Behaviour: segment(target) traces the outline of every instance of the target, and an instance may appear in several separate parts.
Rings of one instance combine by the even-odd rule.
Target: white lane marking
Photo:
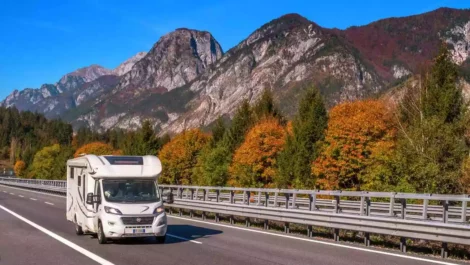
[[[180,237],[175,235],[169,234],[167,233],[166,235],[170,237],[176,238],[182,240],[186,241],[190,241],[190,242],[198,244],[202,244],[202,242],[194,240],[188,239],[189,238]]]
[[[10,195],[16,195],[14,193],[10,193]]]
[[[38,200],[34,198],[30,198],[30,200],[36,201]]]
[[[45,204],[51,205],[55,205],[54,204],[49,202],[45,202]]]
[[[40,194],[45,195],[56,197],[63,198],[65,199],[66,197],[64,196],[51,194],[43,192],[34,191],[26,189],[16,188],[17,187],[3,186],[5,187],[10,189],[14,189],[26,192],[36,193]],[[0,184],[0,186],[2,186],[4,185]],[[6,191],[5,193],[7,193]]]
[[[18,195],[19,197],[24,198],[24,196],[22,195]]]
[[[1,205],[0,204],[0,209],[1,209],[7,212],[26,223],[32,226],[42,232],[57,240],[62,243],[71,248],[93,260],[100,264],[105,265],[114,265],[114,264],[81,247],[70,241],[62,237],[31,221],[12,211]]]
[[[2,192],[7,193],[7,191],[4,191]]]
[[[458,265],[457,263],[453,263],[422,258],[395,253],[386,252],[382,251],[351,246],[338,244],[329,242],[310,239],[280,234],[269,232],[245,228],[217,223],[208,222],[180,217],[167,215],[167,217],[189,221],[194,222],[207,224],[217,226],[229,228],[251,232],[255,233],[264,234],[281,237],[309,242],[314,243],[344,248],[357,250],[367,252],[385,255],[397,257],[407,259],[445,265]]]

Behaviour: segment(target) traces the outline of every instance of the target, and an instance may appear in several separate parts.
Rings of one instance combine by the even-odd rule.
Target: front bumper
[[[167,231],[167,218],[165,212],[153,218],[152,224],[130,225],[125,225],[120,218],[124,216],[114,215],[108,215],[102,219],[103,231],[107,238],[119,238],[140,237],[165,236]],[[135,233],[131,232],[135,229],[145,229],[145,233]],[[131,217],[130,215],[126,217]]]

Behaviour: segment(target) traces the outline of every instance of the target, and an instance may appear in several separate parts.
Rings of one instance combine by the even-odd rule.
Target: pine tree
[[[313,188],[314,181],[311,176],[311,164],[315,159],[318,154],[318,144],[324,137],[324,133],[327,126],[327,112],[320,92],[315,88],[311,86],[305,93],[299,104],[299,110],[293,122],[293,134],[287,136],[285,149],[280,154],[278,158],[278,164],[279,176],[276,182],[277,186],[281,188],[285,188],[292,185],[296,188],[302,188],[304,187]]]
[[[224,121],[222,117],[219,117],[216,121],[214,126],[212,129],[212,137],[211,141],[213,146],[223,139],[224,133],[225,135],[226,127]]]
[[[253,108],[253,112],[256,119],[257,120],[259,121],[265,118],[275,117],[282,121],[283,117],[278,109],[275,105],[273,96],[271,90],[267,88],[265,88],[262,93],[260,98],[258,100]]]

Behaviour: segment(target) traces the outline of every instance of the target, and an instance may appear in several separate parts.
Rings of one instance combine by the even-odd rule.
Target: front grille
[[[121,217],[121,219],[124,225],[151,225],[153,222],[154,218],[153,216],[151,217]]]

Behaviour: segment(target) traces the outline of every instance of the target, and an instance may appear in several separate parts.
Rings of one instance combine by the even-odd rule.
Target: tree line
[[[91,154],[158,155],[164,168],[159,182],[175,184],[220,186],[269,187],[275,188],[365,190],[440,193],[461,193],[470,192],[470,134],[468,123],[468,108],[459,85],[459,71],[452,61],[447,49],[442,47],[432,66],[405,84],[397,94],[402,98],[395,105],[388,101],[371,99],[342,103],[327,111],[319,90],[313,87],[307,88],[300,100],[297,114],[290,120],[283,116],[274,102],[272,92],[267,88],[255,103],[242,102],[229,123],[220,117],[208,131],[197,129],[186,130],[172,137],[166,136],[158,138],[149,121],[145,121],[140,129],[133,131],[114,129],[100,134],[83,127],[73,136],[70,125],[57,121],[49,121],[40,115],[27,112],[21,113],[14,109],[0,108],[0,131],[1,155],[15,163],[15,171],[20,177],[63,179],[65,175],[65,159],[85,153]]]

